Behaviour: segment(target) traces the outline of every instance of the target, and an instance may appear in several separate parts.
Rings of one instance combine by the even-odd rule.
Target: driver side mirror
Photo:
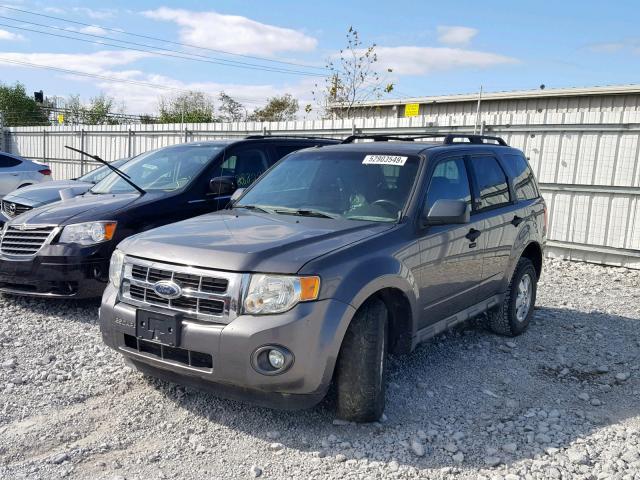
[[[431,225],[460,224],[470,223],[470,210],[468,202],[461,200],[438,199],[435,202],[429,211],[423,218],[425,225]]]
[[[211,179],[209,185],[209,189],[210,193],[216,196],[229,196],[233,194],[237,189],[237,182],[235,177],[229,176],[222,176],[220,177],[215,177]]]

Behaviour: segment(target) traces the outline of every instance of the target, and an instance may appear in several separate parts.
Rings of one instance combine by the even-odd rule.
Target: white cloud
[[[100,35],[102,36],[107,34],[107,31],[100,27],[98,26],[92,25],[90,26],[83,27],[79,29],[78,28],[78,32],[83,33],[94,35]]]
[[[633,38],[622,41],[600,43],[589,45],[588,49],[596,53],[600,53],[611,54],[623,52],[630,52],[634,54],[640,54],[640,39],[636,38]]]
[[[451,46],[463,46],[468,45],[477,34],[478,30],[473,28],[461,26],[438,26],[437,29],[438,37],[438,41],[443,44]]]
[[[100,76],[153,84],[148,86],[144,85],[118,82],[44,70],[48,75],[58,75],[73,82],[82,82],[92,84],[99,90],[125,104],[129,113],[153,113],[157,111],[159,97],[163,95],[171,95],[180,90],[193,90],[202,91],[216,97],[222,90],[247,106],[248,111],[265,104],[267,98],[288,93],[299,99],[301,106],[312,101],[309,96],[314,80],[304,79],[297,84],[283,85],[261,84],[256,85],[210,82],[185,82],[163,75],[145,72],[132,68],[122,70],[117,67],[129,66],[139,60],[153,55],[140,52],[100,51],[92,54],[19,53],[15,52],[0,53],[0,68],[3,64],[1,58],[47,66],[67,69]],[[13,69],[22,67],[5,61],[4,65]],[[153,85],[160,85],[166,88],[159,88]],[[71,85],[68,90],[74,91]]]
[[[487,68],[499,65],[519,63],[517,59],[494,53],[456,48],[438,47],[398,46],[400,47],[376,47],[378,59],[377,66],[381,71],[385,71],[389,68],[393,68],[393,73],[399,75],[422,75],[459,68]]]
[[[99,51],[94,53],[86,54],[31,53],[4,52],[0,53],[0,58],[60,68],[79,71],[85,73],[105,75],[114,73],[110,69],[114,67],[131,64],[137,60],[153,56],[153,54],[140,52],[126,51]],[[4,64],[15,66],[15,64],[5,63],[0,59],[0,65]]]
[[[202,47],[213,48],[241,54],[249,54],[272,55],[277,52],[286,51],[312,51],[318,43],[316,39],[296,30],[261,23],[242,16],[220,14],[213,11],[199,12],[162,7],[158,9],[142,12],[146,17],[157,20],[173,22],[180,26],[180,37],[182,41]]]
[[[15,33],[0,29],[0,40],[11,41],[17,41],[22,40],[25,38],[23,36]]]
[[[48,13],[58,14],[62,14],[66,13],[65,10],[62,9],[57,7],[47,6],[49,7],[45,7],[43,10]]]
[[[100,9],[98,10],[85,7],[74,7],[72,11],[83,14],[93,19],[98,20],[102,20],[112,18],[116,15],[116,10],[112,9]]]

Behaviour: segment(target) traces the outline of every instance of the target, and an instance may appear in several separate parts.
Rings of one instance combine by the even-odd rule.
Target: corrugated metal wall
[[[515,101],[501,101],[502,106],[482,115],[485,132],[502,135],[509,144],[522,149],[529,158],[538,178],[550,210],[549,254],[596,262],[640,268],[640,109],[638,98],[633,101],[621,97],[612,102],[603,99],[596,105],[593,100],[556,101],[555,108],[538,109],[529,109]],[[266,123],[106,126],[36,128],[32,127],[10,128],[5,130],[5,149],[26,157],[47,161],[52,167],[55,178],[74,178],[96,166],[80,159],[79,155],[65,149],[63,145],[71,145],[99,155],[106,160],[113,160],[175,143],[233,137],[268,132],[276,134],[345,136],[354,132],[375,133],[407,133],[449,131],[471,132],[475,121],[475,113],[468,113],[462,104],[462,112],[410,118],[373,118],[350,120],[326,120]]]

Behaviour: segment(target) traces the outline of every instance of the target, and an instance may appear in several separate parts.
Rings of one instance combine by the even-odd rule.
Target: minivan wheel
[[[385,405],[388,315],[385,304],[380,299],[372,299],[359,308],[346,332],[337,361],[335,379],[337,414],[339,418],[350,421],[363,422],[377,421],[382,415]]]
[[[526,330],[533,314],[537,289],[537,275],[533,263],[527,258],[521,258],[518,262],[516,268],[504,297],[502,304],[487,312],[489,329],[498,334],[508,336],[517,336]]]

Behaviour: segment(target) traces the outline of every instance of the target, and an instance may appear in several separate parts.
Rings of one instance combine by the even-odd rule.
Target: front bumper
[[[355,310],[350,305],[334,300],[325,300],[300,304],[284,314],[260,316],[241,315],[226,325],[183,318],[179,348],[161,347],[158,343],[136,339],[136,307],[117,301],[117,290],[110,284],[104,292],[100,314],[100,326],[104,342],[132,361],[139,370],[156,377],[210,391],[222,397],[235,399],[274,408],[292,409],[309,407],[319,402],[324,396],[330,384],[343,336]],[[261,374],[251,366],[251,358],[254,350],[266,345],[284,346],[293,353],[294,361],[289,369],[278,375]],[[195,366],[191,360],[204,357],[211,360]]]
[[[14,259],[0,256],[0,292],[10,294],[40,297],[81,298],[96,298],[101,296],[108,281],[109,256],[95,258],[95,247],[87,248],[77,247],[73,252],[69,251],[69,255],[52,255],[57,246],[45,246],[36,256],[25,259]]]

